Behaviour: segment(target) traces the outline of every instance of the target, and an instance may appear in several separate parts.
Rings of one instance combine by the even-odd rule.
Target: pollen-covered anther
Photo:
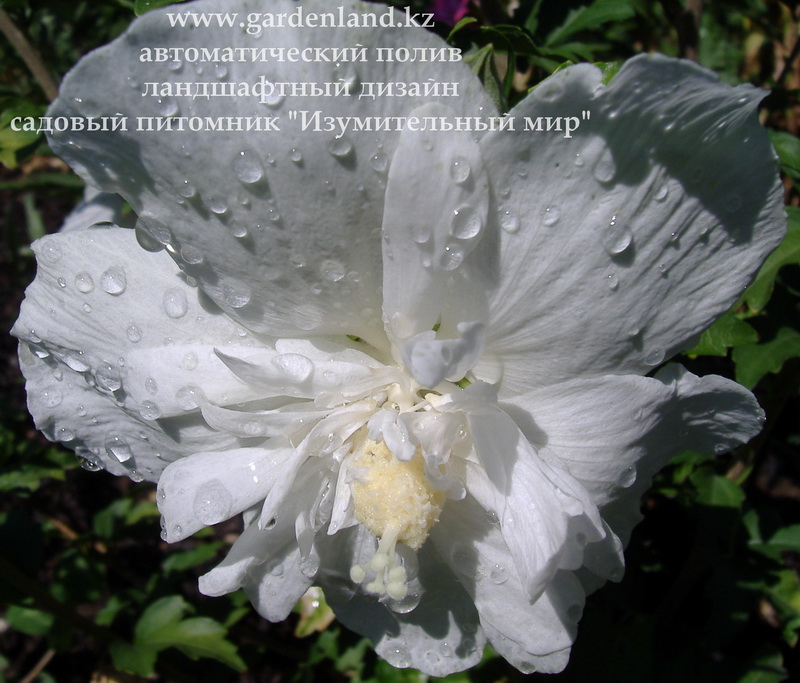
[[[446,496],[433,487],[425,471],[423,458],[419,449],[409,461],[399,461],[384,443],[365,439],[361,451],[351,465],[358,474],[351,485],[355,518],[379,539],[378,548],[366,566],[351,567],[351,580],[362,584],[370,575],[375,577],[365,585],[365,591],[378,595],[387,595],[394,600],[402,600],[407,595],[407,572],[398,561],[396,546],[400,542],[417,551],[424,543],[432,526],[438,521]]]

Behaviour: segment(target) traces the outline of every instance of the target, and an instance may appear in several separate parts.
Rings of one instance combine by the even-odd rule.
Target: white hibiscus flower
[[[721,453],[757,433],[762,415],[751,393],[721,377],[697,378],[675,364],[645,375],[682,349],[734,302],[783,233],[782,201],[772,150],[756,118],[759,90],[727,87],[695,65],[653,56],[631,60],[607,86],[592,65],[564,69],[540,85],[509,114],[518,119],[591,113],[572,137],[524,130],[360,133],[301,132],[289,119],[289,109],[346,117],[484,117],[495,113],[481,85],[464,64],[396,62],[141,63],[142,47],[196,47],[200,31],[170,30],[162,12],[141,17],[121,39],[85,58],[64,83],[52,116],[281,116],[281,132],[108,131],[57,133],[50,143],[89,183],[127,198],[141,220],[136,231],[112,227],[45,237],[34,245],[40,265],[15,327],[32,412],[44,434],[73,448],[89,466],[156,481],[166,540],[176,540],[243,512],[246,528],[224,561],[201,580],[201,590],[215,596],[243,587],[261,615],[281,621],[311,584],[321,585],[341,622],[370,637],[387,661],[442,676],[477,663],[487,641],[520,670],[559,671],[565,666],[587,592],[622,575],[622,549],[638,516],[638,500],[655,470],[684,448]],[[460,97],[228,99],[196,100],[142,97],[144,82],[253,81],[262,73],[272,82],[457,81]],[[439,39],[421,29],[272,29],[257,40],[238,27],[202,29],[203,46],[338,47],[442,47]],[[247,13],[260,3],[208,1],[193,10]],[[269,10],[292,11],[298,3],[279,0]],[[377,12],[376,6],[347,5],[347,11]],[[330,9],[322,1],[302,3],[308,10]]]

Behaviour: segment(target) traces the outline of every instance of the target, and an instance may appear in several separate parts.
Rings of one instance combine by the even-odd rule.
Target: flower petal
[[[627,62],[607,87],[601,84],[599,70],[586,64],[565,69],[538,86],[512,113],[518,123],[516,132],[498,131],[481,138],[481,149],[498,201],[496,224],[507,213],[515,219],[497,232],[502,266],[499,285],[491,292],[488,349],[504,364],[501,397],[571,378],[627,373],[643,374],[687,346],[738,298],[784,233],[783,193],[777,177],[774,153],[755,111],[765,93],[746,85],[735,88],[720,84],[714,75],[691,63],[643,55]],[[523,118],[576,116],[583,110],[591,114],[573,134],[521,131]]]
[[[632,528],[639,519],[639,499],[650,483],[652,475],[667,463],[671,456],[688,449],[710,454],[725,452],[751,438],[761,430],[763,414],[751,393],[736,383],[718,376],[697,377],[678,365],[668,365],[653,378],[629,376],[611,376],[586,380],[574,380],[519,396],[514,401],[520,407],[504,406],[543,455],[564,466],[587,490],[616,534],[626,544]]]
[[[505,541],[497,519],[490,517],[474,498],[467,496],[463,501],[451,502],[445,507],[439,523],[432,530],[432,537],[437,549],[447,560],[461,583],[473,599],[480,614],[482,624],[492,645],[515,666],[523,671],[546,670],[543,660],[557,653],[568,653],[577,633],[577,622],[583,609],[584,593],[574,576],[567,572],[558,572],[540,597],[531,602],[517,570],[515,561]]]
[[[122,194],[140,217],[140,226],[158,240],[171,245],[174,256],[217,304],[247,328],[277,336],[303,336],[309,334],[353,334],[385,345],[381,320],[381,282],[380,235],[385,178],[400,133],[382,130],[378,144],[372,135],[339,130],[356,118],[408,115],[412,108],[439,97],[359,97],[361,83],[387,81],[387,64],[375,60],[375,47],[442,48],[440,39],[421,28],[310,28],[270,27],[267,43],[239,27],[203,27],[203,49],[304,50],[311,48],[366,49],[370,59],[335,62],[319,60],[232,61],[216,67],[202,63],[164,62],[142,60],[143,51],[197,49],[195,31],[171,29],[165,13],[157,10],[140,17],[123,37],[86,57],[64,80],[50,116],[128,116],[128,130],[55,133],[50,139],[51,147],[82,175],[103,190]],[[479,81],[462,62],[391,62],[391,81],[459,81],[458,104],[470,112],[492,107]],[[284,98],[268,91],[264,96],[193,98],[143,92],[146,83],[186,84],[190,91],[217,78],[222,89],[230,86],[309,85]],[[177,125],[195,117],[199,121],[229,117],[244,121],[271,118],[280,130],[213,130],[213,144],[198,143],[199,133]],[[273,15],[330,10],[329,2],[277,0],[269,8]],[[350,83],[352,96],[312,96],[312,86]],[[174,121],[174,130],[135,130],[137,116]],[[385,8],[345,2],[342,9],[362,14],[385,12]],[[244,17],[252,10],[249,2],[227,2],[224,11]],[[198,2],[193,11],[217,11],[217,2]]]
[[[383,237],[383,305],[389,339],[399,346],[410,337],[430,331],[439,322],[449,332],[456,324],[485,319],[485,292],[477,283],[478,275],[469,266],[470,256],[485,234],[489,196],[487,175],[473,134],[456,131],[428,133],[407,129],[402,132],[388,177],[382,227]],[[453,118],[453,110],[441,104],[427,104],[411,113],[419,118],[434,117]],[[409,197],[415,198],[413,212],[408,209]],[[446,285],[456,279],[460,287],[452,288]]]
[[[354,595],[326,589],[326,596],[338,619],[346,626],[372,640],[379,655],[398,668],[414,667],[432,676],[442,676],[474,666],[481,658],[485,640],[478,624],[478,616],[471,601],[450,571],[440,560],[429,543],[419,550],[419,578],[424,592],[418,605],[410,612],[403,614],[392,611],[371,596],[358,593]],[[366,563],[374,549],[374,539],[359,526],[342,531],[326,540],[323,550],[324,565],[332,574],[325,580],[340,585],[336,578],[350,571],[345,562],[356,564]],[[359,548],[365,552],[359,555]]]
[[[138,247],[132,230],[114,228],[78,231],[41,238],[33,247],[38,259],[37,277],[28,289],[13,334],[21,340],[22,369],[28,380],[29,407],[38,425],[50,438],[65,441],[70,448],[80,449],[84,456],[118,474],[134,471],[154,480],[167,463],[197,450],[213,450],[235,442],[229,435],[215,435],[197,414],[189,416],[186,402],[196,393],[218,401],[251,399],[254,392],[227,370],[214,354],[214,347],[244,343],[237,326],[218,310],[203,310],[195,290],[176,276],[177,268],[165,254],[149,254]]]

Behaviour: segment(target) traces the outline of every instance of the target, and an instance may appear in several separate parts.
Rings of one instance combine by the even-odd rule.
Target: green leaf
[[[134,7],[134,13],[139,16],[151,10],[170,5],[182,2],[184,0],[135,0]]]
[[[497,107],[499,111],[504,112],[508,109],[503,82],[500,78],[494,63],[494,50],[492,45],[487,45],[464,55],[464,60],[481,80],[487,92]]]
[[[227,631],[221,624],[207,617],[182,618],[191,608],[181,596],[169,596],[158,600],[150,605],[136,624],[134,647],[154,648],[156,652],[174,646],[191,658],[210,658],[215,659],[239,671],[245,670],[246,666],[236,652],[236,647],[226,639]]]
[[[569,37],[580,31],[598,28],[606,23],[623,21],[634,16],[635,12],[628,0],[596,0],[594,3],[571,11],[563,24],[549,35],[546,41],[547,45],[555,45],[563,42]]]
[[[769,137],[778,155],[780,163],[780,167],[783,172],[794,180],[800,180],[800,139],[792,134],[786,132],[773,130],[767,130]]]
[[[26,634],[35,636],[47,634],[54,623],[54,616],[50,613],[39,610],[17,605],[10,605],[5,612],[5,621],[14,629]]]
[[[729,311],[703,333],[699,342],[695,347],[685,352],[688,356],[726,356],[729,348],[749,344],[755,344],[758,340],[758,335],[755,329],[738,317],[734,311]]]
[[[185,552],[175,553],[171,553],[164,561],[162,565],[163,571],[167,574],[173,571],[184,571],[199,565],[215,557],[222,543],[218,542],[207,542],[200,544],[196,547]]]
[[[0,105],[1,112],[0,117],[0,163],[9,168],[16,168],[22,159],[21,152],[34,146],[41,138],[41,134],[34,131],[14,130],[11,126],[12,121],[18,117],[32,117],[38,119],[44,112],[44,108],[18,98],[1,98]]]
[[[121,671],[147,677],[155,675],[155,665],[158,649],[153,647],[126,643],[122,641],[116,641],[110,645],[109,650],[115,668]]]
[[[751,310],[759,311],[768,303],[774,287],[774,283],[779,271],[784,265],[795,264],[800,264],[800,209],[793,207],[786,207],[788,218],[787,233],[783,241],[767,259],[757,275],[756,279],[744,293],[743,298]]]
[[[707,469],[698,470],[690,477],[697,490],[697,502],[701,504],[716,507],[723,507],[740,508],[745,498],[743,490],[735,483],[726,477],[714,474]]]
[[[447,43],[451,43],[455,35],[463,29],[464,27],[477,22],[477,19],[473,17],[464,17],[456,23],[448,35],[446,39]]]
[[[787,672],[783,666],[783,658],[781,653],[778,649],[771,645],[764,645],[756,655],[755,660],[751,664],[751,670],[744,675],[737,679],[736,683],[778,683],[787,680]]]
[[[780,329],[773,340],[760,344],[740,346],[734,349],[732,356],[735,366],[736,381],[751,389],[768,373],[778,373],[786,361],[795,357],[800,357],[800,333],[791,328],[784,327]]]

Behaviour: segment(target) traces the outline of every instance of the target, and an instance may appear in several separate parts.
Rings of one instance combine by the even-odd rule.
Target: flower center
[[[365,567],[357,566],[351,567],[351,579],[357,583],[364,583],[370,570],[375,571],[375,578],[364,587],[368,592],[381,595],[388,594],[392,599],[403,600],[407,591],[407,578],[405,568],[398,563],[395,549],[396,543],[402,543],[417,551],[424,543],[432,526],[437,522],[447,495],[432,486],[426,473],[420,448],[409,461],[398,460],[384,443],[365,439],[362,450],[352,463],[352,468],[363,473],[351,483],[351,487],[355,518],[380,540],[375,554]]]

